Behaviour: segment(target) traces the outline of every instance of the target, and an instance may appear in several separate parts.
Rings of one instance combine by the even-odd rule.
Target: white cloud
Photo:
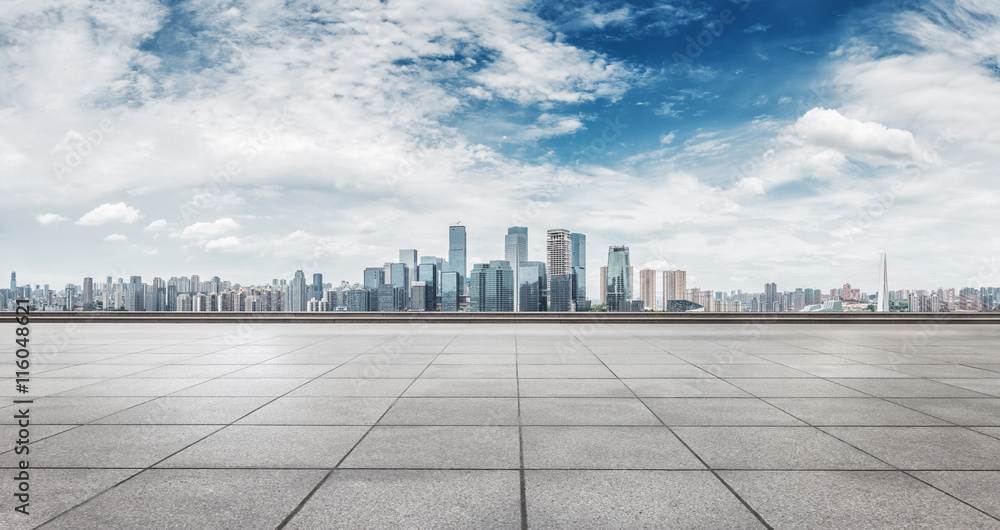
[[[225,237],[208,241],[205,245],[205,250],[208,251],[216,250],[223,251],[237,249],[244,243],[239,237],[232,236]]]
[[[107,241],[112,242],[119,242],[124,241],[128,239],[127,236],[120,234],[111,234],[103,238]]]
[[[140,213],[138,209],[128,206],[123,202],[112,204],[106,203],[84,214],[76,223],[77,225],[92,226],[100,225],[110,222],[135,223],[140,217]]]
[[[585,129],[585,125],[578,116],[561,116],[544,113],[536,119],[536,123],[518,135],[518,139],[524,141],[536,141],[563,135],[573,134],[580,130]]]
[[[195,223],[184,228],[180,235],[182,238],[206,241],[236,230],[240,229],[242,226],[231,218],[223,218],[212,222],[203,222]]]
[[[676,130],[671,132],[660,136],[659,141],[661,146],[664,145],[668,145],[672,143],[676,137]]]
[[[60,215],[52,213],[42,214],[36,216],[36,220],[40,223],[45,225],[49,224],[53,224],[63,222],[68,220],[68,219]]]
[[[879,123],[862,121],[846,117],[834,109],[814,108],[798,119],[790,131],[793,136],[789,141],[799,144],[806,144],[834,149],[849,157],[873,165],[894,165],[901,166],[920,162],[923,156],[912,134],[907,131],[887,127]]]
[[[165,219],[159,219],[152,222],[145,227],[144,226],[144,230],[149,231],[166,231],[172,229],[172,225]]]

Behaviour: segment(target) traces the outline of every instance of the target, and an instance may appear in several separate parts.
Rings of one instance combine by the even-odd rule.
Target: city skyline
[[[586,234],[593,249],[626,243],[636,268],[692,270],[692,282],[753,290],[762,281],[781,278],[791,284],[835,284],[882,252],[942,285],[962,285],[988,262],[995,280],[1000,234],[978,228],[995,210],[996,125],[1000,118],[995,41],[1000,29],[981,22],[1000,14],[1000,7],[976,2],[819,1],[806,4],[715,0],[696,3],[469,4],[453,9],[362,2],[350,13],[289,3],[220,11],[204,6],[131,2],[135,9],[103,12],[100,24],[82,5],[28,5],[0,14],[0,24],[14,29],[3,60],[10,78],[0,89],[0,169],[8,205],[0,214],[0,266],[56,283],[76,281],[83,270],[127,276],[186,270],[216,271],[246,282],[304,268],[345,280],[369,263],[394,260],[399,248],[416,248],[445,257],[437,228],[462,219],[469,228],[467,269],[505,255],[499,234],[509,226],[525,226],[535,233],[564,225]],[[586,267],[596,271],[603,259],[591,251]],[[544,243],[534,237],[528,255],[544,252]],[[588,291],[599,288],[591,273]]]

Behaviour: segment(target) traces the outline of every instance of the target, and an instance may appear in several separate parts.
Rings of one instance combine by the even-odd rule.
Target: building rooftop
[[[31,330],[33,371],[27,396],[14,393],[12,324],[0,325],[5,362],[0,383],[0,438],[9,450],[16,439],[13,398],[30,398],[30,517],[13,512],[14,468],[23,455],[4,452],[1,528],[264,528],[830,528],[1000,528],[1000,326],[987,324],[581,324],[552,324],[208,324],[35,323]]]

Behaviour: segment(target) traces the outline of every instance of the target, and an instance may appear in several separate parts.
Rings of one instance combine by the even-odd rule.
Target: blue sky
[[[756,291],[773,280],[783,289],[837,286],[888,252],[891,261],[928,279],[926,285],[891,285],[894,289],[1000,283],[994,255],[1000,241],[995,225],[1000,103],[1000,6],[984,0],[911,2],[889,1],[510,1],[172,2],[16,2],[0,16],[0,174],[8,205],[0,214],[0,264],[30,283],[80,283],[82,277],[216,275],[242,283],[264,283],[300,268],[335,281],[358,281],[364,267],[394,260],[398,249],[416,247],[422,255],[446,255],[447,225],[460,220],[469,228],[469,263],[501,258],[506,226],[528,225],[530,257],[543,259],[545,229],[561,227],[588,234],[589,289],[595,293],[608,245],[627,244],[635,267],[686,269],[692,288]]]

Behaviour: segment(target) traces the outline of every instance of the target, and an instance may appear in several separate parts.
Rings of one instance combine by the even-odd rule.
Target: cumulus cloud
[[[887,127],[879,123],[862,121],[846,117],[835,109],[814,108],[799,118],[791,129],[792,136],[788,141],[834,149],[851,158],[873,165],[902,165],[918,163],[922,158],[922,154],[912,134],[907,131]]]
[[[206,241],[236,230],[240,229],[242,226],[231,218],[223,218],[212,222],[201,222],[195,223],[184,228],[180,234],[182,238]]]
[[[673,131],[667,134],[661,135],[659,139],[660,145],[668,145],[672,143],[676,137],[676,131]]]
[[[136,222],[140,217],[140,213],[138,209],[128,206],[123,202],[112,204],[106,203],[93,209],[82,216],[76,223],[77,225],[92,226],[100,225],[111,222],[132,223]]]
[[[119,242],[128,240],[127,236],[120,234],[111,234],[103,238],[107,241],[112,242]]]
[[[163,231],[170,230],[173,226],[165,219],[157,219],[146,226],[143,230],[150,231]]]
[[[43,225],[52,224],[63,222],[68,220],[68,219],[60,215],[52,213],[42,214],[36,216],[36,220]]]

